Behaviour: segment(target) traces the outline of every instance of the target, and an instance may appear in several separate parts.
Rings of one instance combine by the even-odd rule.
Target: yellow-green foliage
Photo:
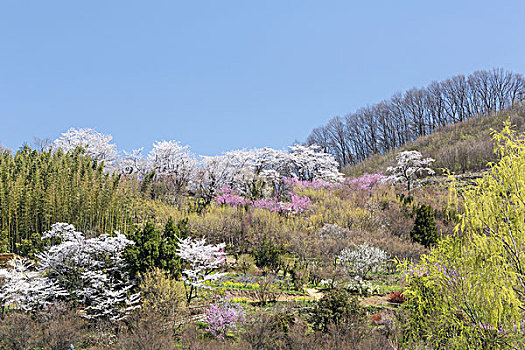
[[[158,268],[154,268],[151,271],[141,276],[141,281],[139,287],[141,295],[142,308],[146,311],[157,313],[165,317],[174,317],[181,312],[180,308],[183,307],[185,299],[185,291],[183,281],[177,281],[169,276],[162,270]]]
[[[404,335],[404,342],[409,348],[416,343],[424,343],[440,349],[502,349],[518,343],[525,291],[525,148],[524,136],[517,138],[507,122],[502,132],[493,134],[497,145],[496,152],[501,158],[499,162],[493,165],[488,173],[463,192],[463,212],[460,223],[456,228],[456,235],[442,240],[436,249],[422,259],[417,267],[401,265],[407,274],[407,286],[404,293],[408,300],[404,307],[410,311]]]
[[[370,228],[370,212],[364,208],[357,206],[358,199],[354,197],[348,198],[344,198],[331,190],[323,189],[305,189],[298,191],[298,195],[306,195],[312,199],[312,203],[311,214],[308,218],[308,227],[315,230],[320,228],[326,223],[335,224],[350,229],[365,230]]]
[[[419,245],[412,243],[408,234],[413,226],[410,208],[399,201],[394,187],[387,185],[371,190],[360,190],[344,185],[334,189],[295,189],[295,193],[300,196],[308,196],[312,203],[310,209],[298,214],[289,213],[285,214],[273,212],[264,209],[226,206],[209,206],[200,213],[192,212],[182,212],[171,214],[175,217],[187,215],[191,236],[206,236],[211,242],[227,242],[229,254],[251,253],[260,241],[267,238],[285,247],[285,249],[303,259],[315,259],[319,257],[328,262],[344,247],[365,242],[385,250],[393,257],[418,258],[424,249]],[[441,213],[446,209],[446,200],[448,193],[440,189],[433,191],[430,195],[426,195],[424,190],[417,189],[413,194],[414,198],[413,203],[418,203],[422,200],[431,202],[432,197],[439,205],[444,202],[443,207],[433,207]],[[335,225],[341,228],[343,236],[318,236],[319,230],[328,224]],[[443,222],[440,215],[437,219],[439,229],[453,230]]]
[[[311,209],[300,215],[285,215],[258,208],[247,209],[225,206],[211,207],[202,215],[192,213],[189,217],[189,224],[193,232],[206,232],[214,236],[222,236],[226,240],[231,240],[235,242],[236,237],[231,237],[241,234],[245,236],[256,236],[262,233],[269,234],[287,232],[314,232],[327,223],[334,224],[350,229],[365,230],[372,228],[372,218],[369,208],[365,208],[367,202],[358,196],[363,194],[354,193],[351,197],[345,196],[335,190],[321,189],[303,189],[296,193],[301,196],[308,196],[312,201]],[[391,195],[390,190],[386,192]],[[362,208],[359,203],[363,204]]]

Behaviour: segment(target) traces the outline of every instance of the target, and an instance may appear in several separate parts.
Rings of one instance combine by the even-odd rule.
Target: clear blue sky
[[[53,139],[70,127],[90,127],[112,135],[119,149],[150,148],[154,140],[174,139],[190,145],[196,154],[215,154],[226,150],[267,146],[282,148],[297,140],[303,141],[311,130],[336,115],[342,115],[389,97],[394,93],[479,69],[499,67],[525,74],[525,1],[291,1],[286,0],[264,1],[131,1],[52,1],[0,0],[0,144],[15,149],[34,136]]]

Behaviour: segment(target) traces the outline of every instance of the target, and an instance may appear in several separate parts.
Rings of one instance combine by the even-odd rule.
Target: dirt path
[[[317,300],[318,300],[323,297],[324,294],[318,290],[314,288],[306,288],[305,290],[312,299]]]
[[[360,298],[360,303],[364,306],[376,306],[392,308],[392,303],[388,302],[388,295],[383,295],[385,296],[372,296],[368,297]]]

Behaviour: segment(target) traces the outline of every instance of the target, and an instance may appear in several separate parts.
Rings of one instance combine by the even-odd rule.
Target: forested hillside
[[[525,131],[525,109],[521,102],[512,107],[497,113],[472,117],[465,121],[446,126],[429,135],[418,137],[414,141],[410,141],[398,148],[381,154],[371,155],[361,162],[344,167],[342,171],[349,176],[359,176],[365,173],[383,173],[385,169],[395,163],[395,157],[398,152],[410,150],[417,150],[425,156],[435,159],[434,168],[439,175],[445,169],[458,174],[469,172],[477,172],[487,168],[489,162],[497,162],[498,156],[494,152],[494,143],[492,137],[493,131],[500,131],[503,127],[504,122],[509,121],[519,133]]]
[[[342,167],[358,163],[373,155],[387,153],[421,137],[456,123],[460,123],[475,117],[489,116],[494,112],[503,111],[524,100],[525,96],[525,80],[522,75],[500,69],[493,69],[489,71],[477,71],[467,76],[459,75],[440,82],[434,82],[423,88],[415,88],[395,95],[374,105],[361,108],[355,112],[332,118],[326,125],[314,129],[308,137],[306,144],[317,144],[326,152],[332,154]]]

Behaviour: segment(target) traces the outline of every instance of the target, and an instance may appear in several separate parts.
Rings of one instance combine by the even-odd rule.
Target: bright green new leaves
[[[404,293],[407,298],[405,320],[402,342],[406,347],[411,348],[424,344],[434,349],[510,349],[520,343],[520,325],[523,314],[525,297],[525,144],[523,136],[518,138],[507,123],[501,133],[494,133],[494,139],[497,145],[495,150],[501,158],[497,164],[492,164],[489,172],[461,193],[463,210],[454,236],[441,240],[436,248],[416,266],[409,266],[407,262],[401,265],[407,276],[407,287]]]

